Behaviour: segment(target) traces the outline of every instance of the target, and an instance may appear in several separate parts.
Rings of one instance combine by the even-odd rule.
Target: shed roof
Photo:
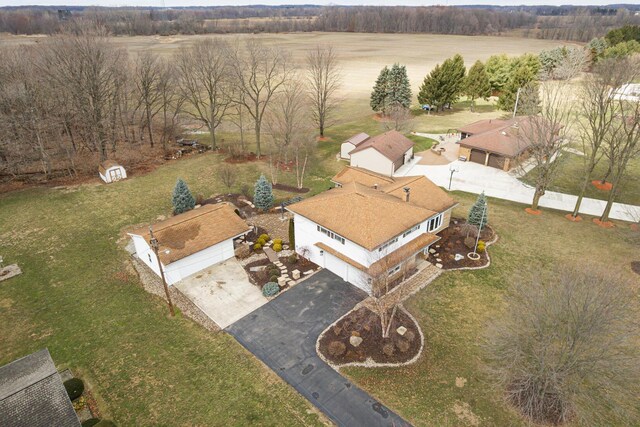
[[[366,133],[362,132],[355,135],[344,141],[346,143],[350,143],[356,147],[371,137]]]
[[[113,160],[106,160],[100,164],[99,167],[99,172],[104,175],[107,170],[113,167],[120,167],[122,166]]]
[[[166,265],[208,248],[221,242],[249,232],[250,228],[245,221],[238,216],[232,206],[226,203],[206,205],[175,216],[152,225],[153,232],[159,244],[159,256],[162,263]],[[128,234],[142,236],[148,244],[150,240],[149,227],[141,227]]]
[[[3,426],[14,427],[47,427],[51,426],[72,427],[79,427],[80,423],[49,353],[46,348],[37,352],[14,361],[0,368],[0,417]]]
[[[350,155],[370,148],[374,149],[393,162],[395,162],[403,157],[405,152],[414,146],[414,142],[409,139],[399,132],[395,130],[392,130],[370,138],[361,143],[353,150],[349,153]]]

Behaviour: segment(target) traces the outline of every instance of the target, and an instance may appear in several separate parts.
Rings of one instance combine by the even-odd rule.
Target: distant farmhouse
[[[235,256],[235,241],[249,233],[251,229],[247,223],[237,215],[233,207],[226,203],[217,203],[203,206],[175,216],[152,225],[154,236],[159,242],[158,254],[167,283],[171,285],[190,275]],[[138,258],[148,266],[160,277],[160,269],[157,260],[150,243],[150,232],[147,226],[128,233],[132,238]]]
[[[478,121],[462,127],[458,129],[461,135],[459,154],[461,159],[508,171],[527,158],[529,154],[530,141],[522,136],[522,131],[530,126],[529,117],[520,117],[508,120],[491,119]]]
[[[376,136],[372,137],[365,133],[360,133],[346,140],[341,146],[341,158],[350,160],[351,167],[360,167],[387,176],[391,176],[403,165],[413,158],[413,149],[414,143],[399,132],[392,130]]]
[[[58,372],[48,350],[44,349],[16,360],[0,368],[0,424],[4,427],[80,427],[81,425]]]
[[[436,234],[449,226],[452,210],[457,204],[448,194],[424,176],[394,178],[359,168],[347,167],[332,179],[337,187],[286,208],[294,214],[295,249],[300,254],[371,294],[373,279],[381,274],[388,274],[391,280],[404,269],[414,267],[420,254],[427,254],[430,246],[440,239]]]

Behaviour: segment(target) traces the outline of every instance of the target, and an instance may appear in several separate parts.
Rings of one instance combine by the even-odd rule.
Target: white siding
[[[411,158],[413,154],[413,147],[411,147],[405,152],[404,157],[404,163],[408,163]]]
[[[171,285],[190,275],[234,256],[233,239],[229,239],[184,258],[169,264],[163,267],[167,283]],[[131,235],[138,257],[154,271],[160,277],[160,272],[156,257],[148,244],[143,237],[136,235]]]
[[[99,172],[99,174],[102,180],[107,183],[114,182],[118,180],[112,180],[112,178],[113,174],[110,172],[115,171],[113,172],[119,171],[119,173],[121,177],[120,179],[126,179],[127,177],[126,170],[121,166],[113,166],[105,170],[105,174],[103,176],[103,174]]]
[[[341,144],[341,150],[340,154],[341,158],[345,159],[349,159],[350,157],[349,153],[353,150],[355,149],[355,145],[354,145],[350,143],[346,142]]]
[[[394,171],[394,165],[389,159],[373,148],[368,148],[351,155],[350,165],[354,167],[359,167],[388,176],[392,176]]]

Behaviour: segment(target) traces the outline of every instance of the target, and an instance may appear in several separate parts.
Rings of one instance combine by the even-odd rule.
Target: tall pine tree
[[[172,202],[174,209],[174,214],[179,214],[195,208],[195,200],[186,183],[180,177],[177,181],[173,191]]]
[[[446,103],[446,88],[444,83],[445,77],[443,70],[440,64],[437,64],[435,68],[426,76],[420,88],[418,95],[418,101],[423,105],[428,104],[432,109],[439,110]]]
[[[418,99],[421,104],[426,104],[430,105],[432,109],[441,110],[446,106],[456,102],[464,89],[465,75],[466,70],[463,59],[458,53],[453,57],[448,59],[441,65],[438,64],[424,80],[418,95]]]
[[[256,207],[257,208],[265,211],[272,207],[274,200],[271,183],[266,179],[264,175],[261,175],[257,182],[255,183],[254,192],[254,200],[253,202]]]
[[[487,224],[488,220],[488,209],[487,200],[483,191],[478,197],[476,201],[469,211],[467,222],[470,224],[477,226],[480,231]]]
[[[480,98],[487,100],[491,95],[492,90],[488,75],[482,62],[478,60],[469,70],[465,83],[465,87],[464,94],[471,99],[471,111],[474,111],[475,105],[475,99]]]
[[[389,76],[390,70],[386,65],[381,71],[377,79],[371,94],[370,105],[374,112],[380,112],[385,113],[387,106],[386,104],[387,100]]]
[[[514,71],[504,89],[498,100],[498,108],[507,111],[512,111],[514,108],[516,100],[518,97],[517,93],[519,89],[522,95],[522,89],[528,87],[527,93],[532,96],[538,97],[538,95],[531,85],[535,85],[537,88],[536,76],[531,68],[524,63],[520,63]],[[540,104],[536,99],[524,100],[518,100],[519,104],[524,101],[528,104]],[[518,114],[526,112],[519,109]]]
[[[443,68],[446,78],[446,104],[453,104],[458,100],[464,89],[466,68],[465,69],[464,61],[461,55],[457,54],[443,62]]]

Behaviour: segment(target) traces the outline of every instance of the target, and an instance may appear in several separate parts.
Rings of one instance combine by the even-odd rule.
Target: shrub
[[[262,244],[258,243],[256,243],[253,245],[253,249],[256,251],[258,251],[262,249]]]
[[[405,334],[403,337],[409,342],[413,342],[413,341],[415,338],[415,334],[413,331],[409,330],[408,329],[405,333]]]
[[[403,339],[399,339],[396,344],[396,345],[400,351],[400,352],[404,353],[408,351],[410,347],[410,346],[409,342]]]
[[[282,245],[283,243],[282,239],[274,239],[273,242],[275,246],[277,244]]]
[[[274,201],[274,197],[272,191],[272,186],[262,174],[254,186],[254,205],[259,209],[266,211],[273,206]]]
[[[279,252],[282,251],[282,245],[277,243],[273,245],[273,249],[275,252]]]
[[[392,356],[394,354],[395,350],[394,345],[390,343],[386,343],[388,344],[384,344],[382,350],[384,354],[388,356]]]
[[[281,273],[280,269],[276,267],[277,268],[270,268],[269,271],[268,270],[270,276],[274,276],[278,277],[282,274]]]
[[[67,393],[69,397],[72,401],[80,397],[84,390],[84,384],[82,380],[78,378],[72,378],[64,382],[64,386]]]
[[[298,258],[296,254],[293,254],[288,257],[289,264],[290,263],[294,264],[298,262]]]
[[[289,221],[289,228],[288,232],[289,236],[289,244],[292,249],[295,249],[295,230],[294,221],[292,217]]]
[[[270,238],[268,234],[261,234],[259,237],[259,239],[261,239],[265,241],[266,242],[267,242],[271,239]]]
[[[329,343],[328,348],[328,353],[332,356],[337,357],[335,356],[340,356],[345,353],[346,349],[346,348],[345,344],[340,341],[333,341]]]
[[[264,239],[260,238],[255,242],[261,245],[262,246],[263,246],[267,243],[266,242]]]
[[[84,427],[92,427],[96,425],[96,424],[100,422],[100,419],[96,418],[91,418],[87,420],[83,422],[82,422],[81,426]]]
[[[277,282],[277,281],[279,277],[280,276],[275,275],[271,275],[269,279],[270,282]]]
[[[262,291],[263,295],[267,297],[275,296],[279,293],[280,289],[278,284],[274,282],[268,282],[263,286]]]
[[[464,245],[469,249],[473,249],[475,246],[475,239],[471,237],[468,237],[464,239]]]
[[[486,244],[484,241],[480,240],[478,241],[477,252],[482,253],[484,252],[486,248]]]
[[[185,212],[194,208],[196,202],[189,189],[186,183],[182,179],[178,179],[175,187],[173,193],[172,202],[174,209],[174,214],[179,214]]]

